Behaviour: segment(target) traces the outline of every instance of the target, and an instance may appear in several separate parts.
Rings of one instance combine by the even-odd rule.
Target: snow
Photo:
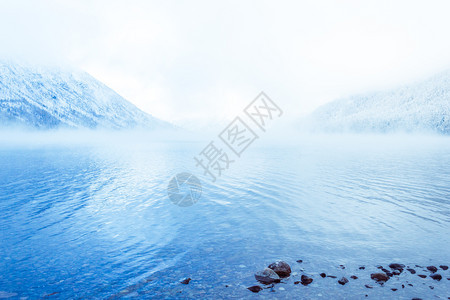
[[[0,126],[7,126],[11,125],[43,129],[56,128],[93,128],[116,129],[144,128],[151,129],[173,127],[168,123],[160,120],[142,111],[105,85],[86,73],[78,70],[39,67],[7,62],[0,62]]]
[[[321,107],[311,114],[302,125],[314,131],[337,132],[414,132],[432,132],[450,134],[450,70],[422,82],[383,92],[370,93],[365,95],[354,96],[332,102]]]

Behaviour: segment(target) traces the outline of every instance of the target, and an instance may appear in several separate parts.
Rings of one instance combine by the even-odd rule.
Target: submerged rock
[[[400,273],[402,272],[405,267],[405,265],[396,263],[392,263],[388,266],[392,269],[395,270],[400,271]]]
[[[443,277],[439,274],[434,274],[429,276],[431,277],[431,278],[435,280],[440,281],[442,278]]]
[[[276,272],[269,268],[266,268],[266,269],[262,271],[258,271],[255,275],[255,279],[260,282],[264,284],[268,284],[280,282],[280,278]]]
[[[276,273],[282,278],[284,278],[290,276],[291,272],[291,270],[290,265],[283,261],[277,261],[267,266],[271,269]]]
[[[338,279],[338,283],[342,285],[344,285],[350,281],[345,277],[342,277],[339,281]]]
[[[327,277],[332,278],[337,278],[337,276],[331,275],[327,275]]]
[[[308,285],[313,282],[313,279],[305,275],[302,275],[301,278],[301,283],[306,286],[307,285]]]
[[[416,274],[416,271],[414,269],[410,268],[406,269],[412,274]]]
[[[263,291],[263,288],[257,285],[249,287],[247,289],[254,293],[257,293],[261,291],[262,289]]]
[[[372,273],[371,275],[371,279],[375,280],[376,281],[381,283],[385,282],[389,280],[389,276],[387,274],[383,273]]]
[[[433,273],[437,272],[437,268],[434,266],[427,266],[427,270],[428,270]]]
[[[298,263],[302,263],[304,261],[300,259],[296,261]]]
[[[365,287],[370,289],[374,288],[370,285],[366,284]]]

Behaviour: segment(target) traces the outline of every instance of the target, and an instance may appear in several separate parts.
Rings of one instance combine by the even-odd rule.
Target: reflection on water
[[[179,297],[256,297],[245,288],[255,284],[253,274],[278,258],[288,261],[299,277],[303,271],[313,277],[322,272],[351,275],[363,264],[369,268],[393,262],[424,265],[449,263],[450,223],[450,139],[435,138],[424,141],[381,138],[377,140],[353,138],[344,142],[340,139],[305,141],[293,146],[264,146],[252,148],[214,184],[196,168],[192,157],[201,150],[201,144],[142,144],[138,146],[7,148],[0,150],[0,274],[0,291],[21,297],[40,298],[45,296],[62,298]],[[289,283],[273,288],[278,298],[322,298],[372,295],[376,297],[393,297],[389,288],[366,289],[363,284],[372,283],[363,272],[358,282],[352,282],[344,287],[328,278],[305,287]],[[180,207],[172,204],[167,195],[167,185],[174,175],[184,171],[191,172],[203,182],[202,198],[192,207]],[[432,290],[415,277],[408,280],[415,286],[397,291],[396,297],[425,297],[433,294],[447,297],[450,280],[437,282]],[[275,296],[268,288],[256,296]],[[179,281],[187,277],[193,278],[189,285],[181,285]],[[337,268],[341,263],[347,267],[345,271]]]

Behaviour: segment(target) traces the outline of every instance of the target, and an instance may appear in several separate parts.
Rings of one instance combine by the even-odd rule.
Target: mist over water
[[[450,272],[440,272],[444,277],[441,283],[404,273],[396,280],[389,280],[384,287],[376,286],[368,275],[376,266],[397,262],[409,265],[449,264],[450,254],[446,250],[450,244],[450,138],[445,136],[391,135],[304,135],[280,134],[262,136],[213,183],[193,159],[215,136],[174,134],[118,133],[92,132],[88,133],[64,132],[36,134],[2,133],[0,140],[0,250],[3,255],[0,261],[0,290],[33,299],[52,294],[67,299],[138,297],[230,298],[255,296],[245,288],[256,284],[253,274],[278,258],[291,264],[294,273],[287,283],[261,292],[257,296],[285,298],[302,297],[310,299],[346,298],[349,294],[361,299],[367,293],[371,298],[448,296]],[[189,207],[178,207],[169,200],[166,190],[170,179],[179,172],[189,172],[201,179],[203,191],[200,201]],[[342,287],[334,279],[318,277],[321,272],[338,276],[357,274],[359,278]],[[307,287],[292,284],[304,273],[314,277],[314,283]],[[398,287],[406,281],[415,285],[393,293],[389,288]],[[188,277],[192,278],[190,285],[181,285],[179,281]],[[375,289],[366,289],[363,284],[373,284]],[[337,267],[341,264],[346,265],[345,271]],[[367,267],[366,271],[358,270],[363,265]]]

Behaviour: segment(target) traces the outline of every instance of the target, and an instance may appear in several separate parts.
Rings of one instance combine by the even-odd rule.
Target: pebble
[[[339,281],[338,279],[338,283],[342,285],[344,285],[349,282],[347,278],[346,277],[342,277]]]
[[[428,270],[433,273],[437,272],[437,268],[434,266],[427,266],[427,270]]]
[[[291,269],[289,265],[284,261],[276,261],[268,266],[268,268],[273,270],[276,273],[282,278],[284,278],[290,276],[291,272]]]
[[[400,271],[400,273],[402,272],[405,267],[405,265],[396,263],[392,263],[388,266],[392,269],[395,270]]]
[[[262,271],[258,271],[254,276],[255,276],[255,279],[264,284],[268,284],[280,282],[280,278],[276,272],[269,268],[266,268],[266,269]]]
[[[254,293],[257,293],[261,291],[262,289],[263,291],[262,287],[261,287],[257,285],[249,287],[247,289]]]
[[[378,282],[385,282],[389,280],[389,276],[387,274],[383,273],[372,273],[371,275],[371,279],[372,279]]]
[[[443,277],[439,274],[434,274],[429,276],[431,277],[431,278],[435,280],[440,281],[442,278]]]
[[[313,279],[305,275],[302,275],[301,278],[301,283],[306,286],[307,285],[308,285],[313,282]]]

